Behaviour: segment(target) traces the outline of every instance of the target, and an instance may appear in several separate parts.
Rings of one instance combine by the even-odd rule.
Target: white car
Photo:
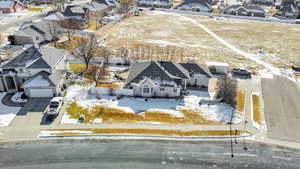
[[[61,106],[62,108],[63,102],[63,98],[61,97],[54,97],[50,102],[50,103],[47,108],[46,111],[46,115],[57,116],[59,113]]]

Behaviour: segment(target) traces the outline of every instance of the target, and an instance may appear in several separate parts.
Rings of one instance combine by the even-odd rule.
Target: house
[[[278,10],[277,16],[278,15],[283,16],[289,18],[294,18],[295,20],[295,18],[299,19],[300,17],[300,0],[282,0],[281,4],[277,6]]]
[[[203,69],[198,65],[194,63],[179,63],[167,61],[151,61],[147,62],[136,63],[131,66],[128,78],[125,87],[133,89],[134,96],[143,97],[177,97],[181,96],[183,92],[187,87],[188,85],[199,86],[203,86],[208,85],[208,81],[206,81],[208,78],[212,77],[207,69]],[[205,81],[206,82],[201,82],[201,80]]]
[[[65,20],[70,20],[70,22],[75,23],[77,24],[70,24],[69,27],[70,25],[69,29],[84,29],[86,25],[87,24],[89,23],[90,15],[90,9],[81,5],[70,5],[66,6],[63,13]]]
[[[0,13],[13,13],[24,9],[25,7],[26,6],[22,3],[16,0],[1,0],[0,3]]]
[[[193,62],[189,62],[185,63],[180,63],[181,66],[186,69],[189,73],[189,77],[190,77],[188,81],[188,86],[192,86],[206,88],[209,86],[209,80],[214,77],[213,76],[209,70],[208,68],[203,65],[200,65]]]
[[[89,9],[91,17],[92,16],[96,16],[98,15],[103,16],[104,12],[108,10],[109,6],[109,4],[105,1],[98,1],[94,0],[92,1],[84,6],[84,7]]]
[[[63,34],[63,29],[54,23],[50,22],[27,22],[23,23],[18,30],[8,37],[8,41],[9,41],[11,45],[15,45],[34,44],[41,44],[51,42],[57,39],[62,32]]]
[[[224,9],[223,8],[223,13],[226,14],[234,15],[245,16],[250,16],[261,17],[265,17],[265,11],[261,7],[252,5],[253,6],[247,5],[248,6],[238,5],[232,5],[228,7]]]
[[[182,2],[182,3],[175,7],[175,9],[184,10],[200,12],[210,12],[212,8],[212,6],[211,1],[205,0],[186,0]]]
[[[11,92],[23,91],[30,97],[52,97],[60,94],[63,84],[63,76],[65,69],[65,60],[67,52],[63,50],[51,47],[46,46],[38,48],[34,46],[26,48],[20,53],[12,59],[4,63],[0,67],[0,91]]]
[[[165,8],[171,8],[173,4],[173,1],[171,0],[138,0],[137,2],[138,6],[145,7],[150,7]]]
[[[206,65],[209,69],[211,73],[216,74],[226,74],[228,73],[230,69],[229,70],[229,65],[227,63],[219,62],[206,62]]]

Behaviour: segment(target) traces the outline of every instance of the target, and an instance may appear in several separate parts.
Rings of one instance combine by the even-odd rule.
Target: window
[[[149,93],[150,91],[150,89],[148,88],[143,88],[143,93]]]
[[[177,92],[177,88],[174,88],[173,91],[176,92]]]
[[[160,88],[160,91],[164,91],[165,89],[164,88]]]

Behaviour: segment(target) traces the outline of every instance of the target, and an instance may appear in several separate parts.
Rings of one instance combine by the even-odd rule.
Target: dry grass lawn
[[[77,73],[83,72],[86,68],[85,64],[79,63],[68,63],[68,67],[70,71]]]
[[[172,130],[152,129],[130,129],[110,128],[105,128],[101,129],[97,128],[98,129],[76,129],[76,131],[84,131],[91,132],[91,134],[141,134],[154,135],[175,136],[230,136],[230,131],[224,130],[194,130],[188,131],[176,130]],[[67,129],[54,129],[48,131],[55,131],[64,132],[62,133],[53,133],[50,135],[57,136],[67,136],[82,135],[86,135],[84,134],[79,132],[77,133]],[[238,136],[244,133],[243,131],[238,130],[236,134]]]
[[[261,56],[263,60],[269,62],[278,66],[291,66],[292,63],[296,64],[300,64],[300,48],[299,50],[300,42],[300,29],[298,25],[292,24],[275,23],[254,21],[237,20],[227,19],[201,19],[200,17],[199,21],[210,29],[215,33],[237,47],[247,52],[252,53],[257,53],[260,49],[269,53]]]
[[[101,25],[98,23],[96,22],[98,21],[94,21],[90,22],[88,25],[87,23],[87,27],[84,29],[87,30],[95,31],[99,28],[100,28]]]
[[[96,88],[97,87],[108,88],[122,88],[122,85],[121,84],[116,82],[117,83],[103,83],[97,84]]]
[[[28,11],[37,12],[42,12],[43,9],[41,8],[27,8]]]
[[[70,42],[69,40],[62,42],[56,42],[56,47],[59,48],[64,49],[70,51],[74,50],[78,45],[78,43],[79,45],[81,41],[86,41],[89,39],[87,38],[86,38],[74,35],[71,35]],[[51,43],[48,45],[55,47],[55,43]],[[67,36],[66,34],[65,36]]]
[[[300,78],[300,73],[294,73],[294,75],[298,78]]]
[[[147,111],[140,114],[129,113],[119,109],[100,106],[96,106],[91,109],[87,109],[82,107],[78,105],[74,102],[71,102],[67,109],[67,112],[72,118],[77,119],[82,115],[85,116],[84,123],[92,123],[95,119],[100,118],[105,123],[126,123],[149,122],[155,122],[175,124],[200,124],[204,125],[209,124],[222,124],[224,123],[208,120],[202,117],[200,113],[191,111],[186,109],[180,110],[184,115],[184,118],[179,118],[163,112],[155,111]]]
[[[245,59],[245,58],[234,53],[230,50],[223,46],[204,31],[192,23],[180,17],[176,16],[162,14],[161,12],[146,12],[139,16],[135,16],[127,18],[111,26],[103,31],[99,32],[98,36],[106,35],[105,45],[110,48],[117,50],[118,48],[123,47],[139,50],[139,49],[144,50],[144,56],[136,56],[136,52],[132,52],[131,58],[136,59],[140,59],[139,57],[146,59],[181,61],[188,61],[193,60],[199,63],[203,63],[206,61],[215,61],[228,62],[231,66],[250,67],[260,67],[255,63]],[[173,57],[167,57],[168,52]],[[150,49],[154,49],[151,52]],[[150,56],[152,52],[152,58]]]
[[[252,106],[253,112],[253,119],[256,123],[261,124],[261,116],[260,107],[259,96],[257,95],[252,95],[252,104],[253,108]]]
[[[239,91],[237,92],[236,101],[236,109],[240,112],[244,112],[245,104],[245,92],[243,91]]]

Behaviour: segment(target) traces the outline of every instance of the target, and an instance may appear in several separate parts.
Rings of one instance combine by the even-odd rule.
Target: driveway
[[[265,109],[265,116],[267,124],[267,129],[268,127],[267,133],[268,137],[278,139],[292,141],[296,142],[300,142],[300,124],[299,126],[300,118],[300,92],[296,84],[290,80],[284,77],[280,76],[274,76],[274,79],[262,79],[262,89],[264,101]]]
[[[24,106],[18,113],[17,115],[19,116],[20,115],[25,115],[29,112],[44,112],[44,111],[49,103],[51,99],[52,98],[30,98],[26,104]]]

